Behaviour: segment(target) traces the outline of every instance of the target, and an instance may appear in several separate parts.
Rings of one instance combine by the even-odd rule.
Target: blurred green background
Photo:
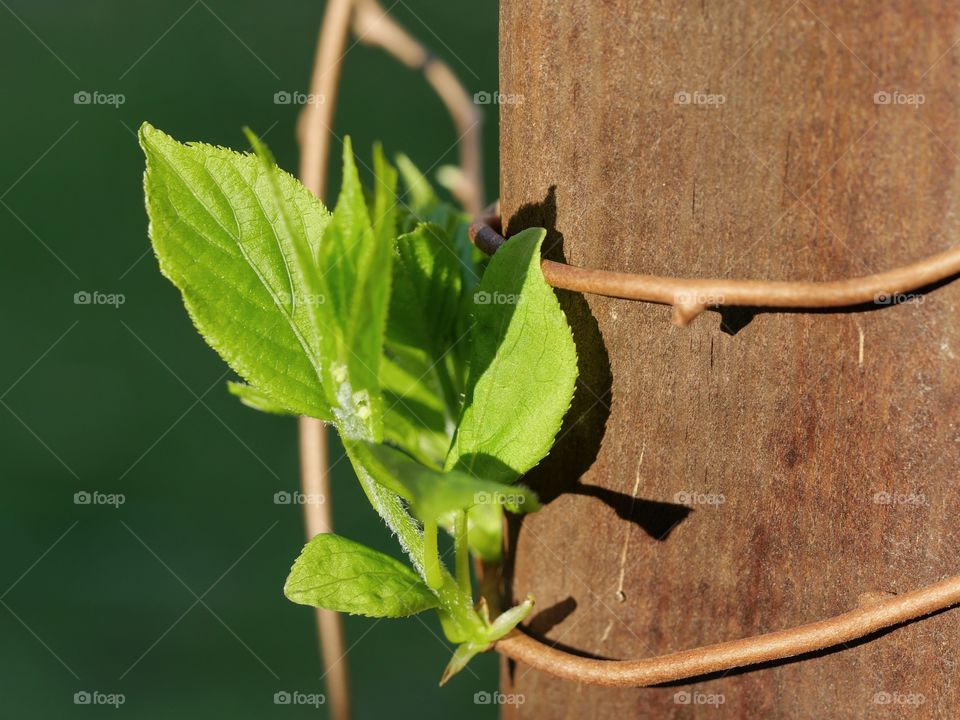
[[[226,394],[226,367],[193,330],[175,289],[161,277],[148,244],[142,194],[143,160],[134,135],[144,119],[176,137],[244,148],[243,124],[266,137],[281,166],[296,172],[295,124],[300,107],[274,104],[275,92],[306,91],[323,3],[240,0],[183,0],[150,3],[115,0],[0,0],[0,45],[3,49],[5,110],[0,117],[4,149],[0,185],[3,348],[0,358],[0,474],[2,481],[0,596],[0,716],[43,719],[88,716],[273,718],[326,717],[328,709],[274,705],[277,691],[323,692],[312,610],[288,603],[281,590],[287,570],[304,542],[300,507],[274,504],[274,493],[298,487],[296,421],[257,414]],[[442,690],[436,684],[450,650],[432,614],[404,620],[345,619],[355,717],[495,717],[497,708],[474,703],[474,693],[497,686],[497,658],[483,655]],[[391,153],[403,150],[423,168],[456,161],[454,131],[443,108],[420,77],[375,49],[353,44],[347,53],[335,129],[363,153],[379,138]],[[472,92],[497,89],[497,10],[495,1],[401,0],[385,7],[448,63]],[[398,549],[361,494],[339,447],[333,445],[333,491],[337,531],[396,555]],[[496,114],[488,112],[485,141],[488,198],[496,194]],[[124,693],[121,709],[74,705],[75,692]],[[75,292],[123,293],[121,307],[74,304]],[[123,493],[123,506],[76,505],[75,492]],[[124,94],[121,106],[74,104],[74,94],[82,91]],[[339,142],[334,140],[331,189],[339,186]]]

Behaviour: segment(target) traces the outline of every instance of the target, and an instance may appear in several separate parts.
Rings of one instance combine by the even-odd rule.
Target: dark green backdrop
[[[300,508],[273,504],[274,493],[297,486],[296,423],[243,408],[224,390],[226,367],[195,333],[172,286],[160,276],[147,239],[141,187],[143,160],[133,133],[143,119],[178,137],[244,148],[243,124],[264,135],[284,168],[298,167],[294,130],[298,107],[274,104],[274,93],[307,89],[322,2],[66,0],[0,0],[0,46],[3,56],[2,168],[0,172],[2,347],[0,354],[0,476],[2,480],[0,595],[0,717],[275,718],[326,717],[328,710],[274,705],[276,691],[322,692],[312,611],[287,602],[280,591],[287,569],[303,543]],[[345,620],[356,717],[495,717],[496,709],[474,703],[474,692],[496,689],[496,658],[483,656],[442,690],[436,683],[450,653],[433,616],[399,621]],[[357,44],[347,52],[336,128],[366,154],[375,138],[427,168],[436,161],[455,162],[454,133],[441,105],[418,77],[374,49]],[[473,92],[496,89],[496,5],[495,1],[399,0],[391,12],[444,58]],[[333,475],[337,530],[392,553],[398,550],[361,495],[347,463],[339,462]],[[121,709],[74,705],[79,690],[125,694]],[[489,112],[485,135],[489,196],[496,186],[496,116]],[[74,504],[77,491],[125,494],[121,508]],[[74,104],[75,92],[123,93],[121,107]],[[80,291],[124,294],[121,307],[74,304]]]

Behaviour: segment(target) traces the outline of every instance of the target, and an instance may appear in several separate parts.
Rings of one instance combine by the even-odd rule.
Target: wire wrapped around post
[[[625,299],[673,305],[673,323],[684,327],[710,307],[733,306],[803,309],[841,308],[874,303],[887,306],[899,296],[956,276],[960,271],[960,244],[947,250],[907,265],[873,275],[830,281],[781,281],[714,279],[692,279],[627,273],[585,268],[549,260],[542,260],[543,277],[555,288]],[[507,239],[502,235],[498,203],[494,203],[470,225],[470,238],[478,248],[491,256]]]

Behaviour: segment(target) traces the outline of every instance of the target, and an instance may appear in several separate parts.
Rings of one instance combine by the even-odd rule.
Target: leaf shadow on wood
[[[535,613],[526,625],[525,631],[534,636],[543,636],[573,613],[577,606],[577,602],[572,596],[568,597],[554,604]]]
[[[680,504],[636,498],[626,494],[597,486],[580,484],[567,492],[572,494],[596,498],[615,511],[620,518],[641,528],[651,538],[661,542],[667,540],[671,532],[695,510]]]

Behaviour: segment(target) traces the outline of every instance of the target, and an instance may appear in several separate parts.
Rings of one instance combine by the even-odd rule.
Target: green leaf
[[[514,512],[532,512],[540,508],[534,492],[521,485],[508,488],[499,483],[476,478],[458,470],[445,472],[423,465],[402,452],[384,445],[369,443],[351,443],[354,455],[376,482],[408,501],[416,514],[423,520],[435,521],[447,512],[468,508],[475,505],[490,504],[502,505]]]
[[[466,341],[457,353],[457,346],[462,338],[456,335],[458,312],[462,286],[458,260],[451,248],[445,231],[437,225],[419,224],[416,229],[397,238],[389,322],[381,376],[387,396],[386,438],[426,462],[442,465],[452,437],[459,411],[465,361]],[[417,428],[426,438],[411,438],[409,427]],[[425,439],[429,444],[430,453],[423,453]]]
[[[289,411],[328,420],[332,415],[322,388],[316,307],[322,300],[313,281],[311,256],[329,223],[329,213],[296,179],[253,156],[198,143],[181,144],[145,122],[140,130],[140,142],[147,159],[145,187],[152,242],[163,273],[181,291],[187,311],[203,337],[237,373]]]
[[[461,290],[459,263],[444,229],[434,224],[421,223],[411,232],[402,235],[396,239],[396,259],[389,328],[387,332],[389,345],[424,349],[439,358],[455,339],[451,337]]]
[[[449,412],[441,396],[441,392],[431,380],[430,374],[417,369],[423,367],[424,352],[418,350],[402,354],[395,349],[386,351],[381,367],[381,381],[384,403],[384,439],[400,448],[427,465],[441,466],[450,445],[453,430],[449,425]]]
[[[318,270],[325,303],[317,307],[320,324],[323,329],[320,339],[320,355],[323,359],[322,377],[328,400],[341,433],[352,439],[377,440],[382,437],[383,411],[379,377],[382,350],[390,293],[392,243],[389,213],[379,218],[376,226],[371,222],[353,156],[350,141],[345,138],[343,158],[343,185],[331,221],[327,226],[318,250]],[[390,171],[381,166],[378,182],[391,183]],[[391,179],[395,188],[395,173]]]
[[[260,158],[202,144],[183,145],[145,123],[139,137],[148,161],[145,185],[152,240],[163,272],[180,290],[189,313],[204,338],[250,386],[233,390],[252,404],[337,421],[344,437],[377,437],[379,432],[379,369],[391,274],[392,242],[382,242],[389,233],[389,216],[377,225],[379,244],[365,206],[349,144],[345,149],[344,187],[334,221],[320,203],[293,178],[275,168],[264,145],[251,136]],[[419,569],[422,565],[423,545],[419,530],[400,499],[354,462],[363,491]],[[390,186],[389,170],[382,169],[383,179]]]
[[[405,186],[409,195],[409,205],[413,212],[421,216],[429,214],[438,206],[440,202],[429,181],[420,171],[408,156],[399,153],[396,157],[396,163]]]
[[[370,210],[372,218],[373,229],[379,244],[390,247],[397,234],[397,171],[386,161],[381,144],[376,143],[373,150],[374,186],[374,203]]]
[[[313,538],[304,548],[291,570],[284,587],[286,597],[296,603],[372,617],[405,617],[437,606],[438,600],[415,572],[398,561],[382,553],[343,537],[332,534],[320,534]]]
[[[544,280],[540,266],[540,247],[547,231],[531,227],[508,240],[494,255],[474,295],[474,324],[467,394],[457,433],[445,465],[447,469],[458,467],[483,478],[511,482],[538,463],[549,451],[572,399],[577,375],[577,358],[572,333],[552,289]]]
[[[500,614],[493,622],[490,626],[487,637],[489,642],[494,642],[505,636],[510,632],[529,615],[534,606],[534,600],[532,596],[528,596],[523,602]]]
[[[242,383],[228,381],[227,385],[229,393],[239,398],[242,403],[247,406],[260,411],[275,414],[288,415],[295,414],[275,401],[263,392],[252,386]]]
[[[468,290],[473,288],[479,280],[487,260],[485,255],[474,246],[469,239],[468,232],[471,217],[462,211],[440,200],[428,180],[407,156],[401,154],[396,158],[401,177],[407,190],[408,209],[400,223],[401,231],[405,232],[413,229],[418,223],[427,222],[441,226],[452,240],[450,247],[459,259],[463,285]]]
[[[490,648],[490,643],[477,643],[470,641],[459,644],[456,648],[453,655],[444,670],[439,683],[440,686],[445,685],[452,677],[460,672],[476,655],[486,651]]]

